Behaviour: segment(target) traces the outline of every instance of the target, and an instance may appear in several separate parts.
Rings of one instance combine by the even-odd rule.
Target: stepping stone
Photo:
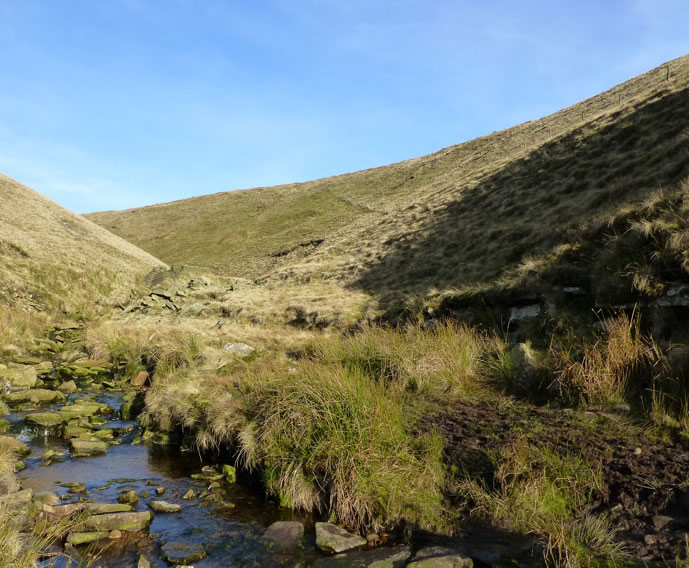
[[[42,412],[29,414],[24,417],[25,422],[35,424],[46,427],[53,427],[58,426],[67,421],[63,414],[56,412],[49,411],[47,412]]]
[[[165,501],[153,501],[148,504],[154,512],[159,513],[176,513],[180,512],[182,508],[181,505],[169,503]]]
[[[148,512],[123,512],[119,513],[115,513],[95,515],[88,518],[83,522],[82,528],[86,531],[109,531],[113,530],[130,531],[136,531],[146,529],[150,524],[153,517],[152,513]]]
[[[71,439],[70,442],[72,450],[72,456],[89,456],[104,453],[106,453],[108,449],[108,444],[102,441],[94,440],[89,440]]]
[[[203,546],[197,543],[173,543],[166,543],[162,548],[163,556],[169,562],[180,564],[184,564],[200,560],[206,556],[206,552]]]
[[[344,529],[333,524],[320,522],[316,524],[316,545],[320,550],[330,553],[338,553],[361,547],[366,544],[367,540],[358,535],[352,534]]]
[[[264,537],[273,542],[276,547],[281,550],[295,549],[299,547],[304,537],[304,527],[301,522],[291,521],[279,521],[270,525],[266,530]]]
[[[107,538],[109,534],[107,531],[100,532],[76,532],[67,534],[66,543],[76,546],[88,543]]]
[[[35,404],[49,403],[61,401],[65,399],[64,395],[57,391],[45,389],[27,389],[29,390],[16,391],[8,394],[5,398],[10,404],[14,404],[27,402],[31,402]]]

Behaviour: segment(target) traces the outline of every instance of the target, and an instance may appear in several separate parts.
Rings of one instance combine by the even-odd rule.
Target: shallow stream
[[[294,566],[300,563],[308,563],[322,557],[314,548],[314,522],[310,516],[295,513],[268,502],[262,494],[241,482],[232,484],[220,480],[219,487],[209,488],[209,481],[192,479],[191,475],[199,473],[204,465],[193,451],[182,452],[176,447],[132,443],[139,431],[136,423],[118,421],[115,411],[101,428],[112,428],[115,433],[115,444],[110,446],[106,454],[89,457],[73,457],[69,455],[69,445],[64,439],[45,430],[27,425],[23,419],[27,412],[14,412],[10,417],[13,433],[31,447],[32,454],[24,460],[27,467],[18,475],[24,487],[32,489],[34,493],[55,492],[63,504],[86,500],[99,503],[116,503],[119,495],[132,488],[140,497],[133,511],[149,511],[149,501],[160,500],[182,505],[181,513],[156,513],[148,533],[124,533],[121,539],[99,541],[95,544],[76,547],[45,562],[44,566],[66,567],[77,566],[91,548],[102,552],[94,566],[113,568],[136,566],[140,555],[144,555],[153,567],[167,567],[172,564],[162,558],[161,546],[167,543],[201,543],[208,555],[192,563],[196,568],[267,566]],[[306,547],[286,554],[279,552],[261,537],[266,527],[277,520],[299,520],[305,525]],[[117,393],[97,394],[97,401],[106,403],[116,411],[121,404],[122,395]],[[66,453],[62,460],[46,465],[40,458],[49,450]],[[85,485],[85,493],[72,493],[64,484],[77,482]],[[191,489],[195,495],[191,500],[182,498]],[[155,494],[158,487],[166,488],[162,497]],[[69,398],[74,400],[86,394],[80,393]],[[59,404],[40,410],[60,408]]]

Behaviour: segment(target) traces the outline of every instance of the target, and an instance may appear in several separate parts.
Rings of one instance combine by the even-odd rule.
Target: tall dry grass
[[[33,344],[35,339],[41,336],[43,329],[48,326],[51,318],[49,314],[35,311],[25,311],[21,309],[0,305],[0,357],[5,357],[17,355],[27,351]]]
[[[637,313],[629,315],[620,314],[605,321],[606,333],[595,342],[566,347],[556,346],[551,347],[551,355],[555,361],[557,380],[560,396],[566,401],[583,401],[587,403],[619,403],[633,396],[638,396],[653,375],[654,368],[661,358],[660,351],[650,338],[642,337]]]

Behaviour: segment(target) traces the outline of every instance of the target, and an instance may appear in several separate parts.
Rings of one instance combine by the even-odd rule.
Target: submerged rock
[[[206,552],[203,546],[197,543],[173,543],[166,543],[162,548],[163,556],[167,561],[179,564],[183,564],[200,560],[206,556]]]
[[[405,566],[407,561],[411,555],[411,551],[408,545],[400,545],[392,547],[382,547],[371,550],[359,551],[346,553],[319,560],[314,564],[315,568],[401,568]]]
[[[191,474],[191,478],[194,479],[208,481],[217,481],[223,479],[223,474],[220,473],[214,470],[207,470],[209,471],[204,471],[200,473]]]
[[[304,527],[302,523],[294,521],[279,521],[270,525],[266,530],[264,536],[267,540],[272,541],[277,548],[281,550],[286,550],[298,548],[302,542],[304,535]]]
[[[339,553],[360,547],[366,544],[366,540],[358,535],[352,534],[342,528],[330,523],[321,522],[316,524],[316,545],[321,551],[332,553]]]

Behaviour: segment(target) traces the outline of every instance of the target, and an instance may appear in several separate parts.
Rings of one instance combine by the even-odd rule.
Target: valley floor
[[[684,378],[673,374],[662,350],[641,333],[637,315],[620,313],[606,321],[605,331],[560,343],[508,343],[492,331],[433,320],[396,327],[365,325],[347,328],[318,325],[318,318],[269,323],[221,309],[223,291],[200,279],[161,287],[107,315],[80,323],[72,332],[76,338],[67,344],[43,333],[47,321],[2,311],[4,371],[32,365],[27,355],[50,361],[53,369],[77,359],[106,360],[122,370],[124,380],[146,377],[144,405],[138,419],[151,436],[192,445],[209,460],[225,459],[261,484],[267,496],[283,507],[306,511],[362,534],[378,533],[395,542],[410,534],[414,543],[440,542],[473,558],[476,565],[551,565],[555,566],[686,565],[689,522],[689,459]],[[477,526],[518,536],[503,548],[470,536]]]

